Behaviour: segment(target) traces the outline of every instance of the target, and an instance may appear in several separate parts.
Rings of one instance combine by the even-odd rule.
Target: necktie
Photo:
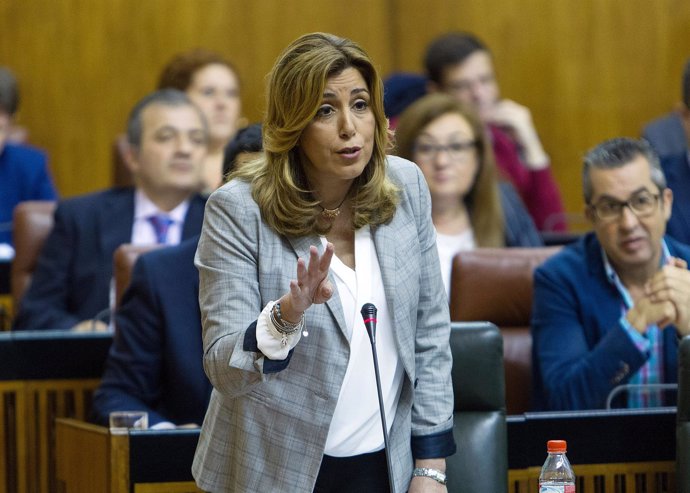
[[[156,234],[157,244],[166,244],[167,240],[167,235],[170,227],[174,222],[169,216],[162,214],[156,214],[158,215],[153,215],[148,218],[154,229]]]

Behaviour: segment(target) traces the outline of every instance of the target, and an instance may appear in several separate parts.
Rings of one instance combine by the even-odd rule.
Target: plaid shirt
[[[626,317],[627,311],[633,307],[634,303],[630,294],[611,265],[603,249],[602,256],[607,277],[610,283],[615,286],[621,297],[621,311],[620,324],[641,353],[647,357],[647,361],[636,373],[632,375],[628,383],[634,385],[657,384],[664,382],[662,354],[662,344],[661,331],[656,324],[649,325],[644,335],[639,333],[628,321]],[[629,408],[653,407],[662,406],[662,392],[658,390],[629,390],[627,403]],[[661,266],[668,264],[671,256],[664,240],[662,238],[662,253],[660,261]]]

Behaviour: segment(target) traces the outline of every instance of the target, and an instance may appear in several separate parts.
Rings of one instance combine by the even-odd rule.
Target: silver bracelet
[[[287,338],[300,330],[304,327],[304,313],[301,315],[300,320],[296,323],[289,322],[282,319],[280,308],[280,303],[275,303],[270,312],[269,316],[272,328],[274,329],[281,341],[281,346],[287,346],[288,342]]]
[[[443,485],[447,485],[447,479],[445,474],[439,470],[430,468],[415,468],[413,471],[413,477],[427,477],[434,480]]]
[[[304,313],[302,313],[298,322],[294,323],[287,321],[282,318],[281,307],[279,302],[276,302],[273,307],[271,311],[271,319],[274,323],[278,331],[282,333],[286,333],[289,335],[299,330],[304,322]]]

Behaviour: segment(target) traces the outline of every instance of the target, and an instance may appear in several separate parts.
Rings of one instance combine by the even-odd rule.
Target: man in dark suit
[[[674,199],[672,215],[667,227],[667,233],[679,241],[690,244],[690,153],[688,143],[690,143],[690,58],[686,64],[683,76],[683,101],[679,106],[677,114],[681,122],[686,145],[683,150],[675,154],[662,157],[661,164],[667,179],[668,183],[674,194]]]
[[[115,315],[115,338],[109,354],[102,382],[94,397],[92,420],[107,426],[110,412],[128,410],[148,411],[150,426],[162,428],[188,424],[201,424],[207,407],[212,387],[203,370],[200,311],[198,301],[199,279],[194,260],[198,236],[173,247],[155,251],[142,255],[135,264],[131,282]],[[229,143],[225,152],[223,175],[227,175],[235,166],[256,155],[262,148],[260,125],[253,125],[239,131],[234,140]]]
[[[101,385],[94,397],[93,409],[95,421],[107,426],[109,413],[116,410],[142,410],[148,412],[150,426],[168,423],[179,425],[192,423],[201,425],[212,387],[203,371],[200,314],[198,302],[198,273],[194,265],[194,256],[199,236],[184,241],[180,245],[147,253],[139,258],[133,271],[131,283],[115,316],[116,331],[113,345],[110,351]]]
[[[172,245],[199,233],[203,217],[204,200],[197,194],[201,181],[202,161],[207,151],[208,130],[203,116],[182,91],[164,90],[147,95],[133,108],[128,121],[127,135],[130,146],[127,162],[137,185],[133,188],[112,189],[63,201],[56,208],[54,226],[39,257],[30,288],[22,300],[14,328],[18,330],[67,329],[104,329],[107,325],[96,318],[110,307],[111,293],[112,261],[114,250],[123,243],[146,244],[158,243]]]

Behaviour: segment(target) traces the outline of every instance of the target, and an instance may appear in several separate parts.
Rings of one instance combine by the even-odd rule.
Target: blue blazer
[[[643,130],[643,136],[652,146],[659,156],[663,157],[681,154],[688,151],[688,144],[687,139],[681,118],[676,111],[673,111],[653,120],[646,125]]]
[[[30,200],[55,200],[57,196],[52,180],[48,171],[46,155],[41,151],[29,146],[6,143],[0,154],[0,243],[7,243],[12,244],[11,231],[12,214],[15,206],[20,202]]]
[[[54,226],[39,256],[30,287],[22,300],[14,326],[14,330],[69,329],[79,322],[92,318],[109,307],[110,284],[113,273],[112,265],[114,251],[120,245],[131,241],[134,216],[134,188],[115,188],[62,201],[56,208]],[[182,239],[189,238],[200,233],[205,200],[197,196],[191,200],[183,228]]]
[[[183,241],[180,245],[154,251],[141,256],[134,267],[131,283],[115,316],[116,331],[101,384],[94,397],[93,408],[95,421],[105,425],[112,410],[143,410],[148,412],[150,426],[165,420],[179,424],[195,423],[201,426],[212,388],[204,372],[203,365],[202,333],[198,300],[199,280],[194,260],[199,236]]]
[[[569,410],[603,408],[608,395],[614,387],[628,382],[630,378],[646,361],[620,324],[621,310],[620,297],[616,289],[606,278],[600,244],[593,233],[589,233],[577,242],[564,248],[535,271],[534,280],[534,300],[532,321],[533,353],[533,382],[536,409]],[[669,326],[663,332],[663,367],[665,383],[677,383],[677,333],[675,327]],[[671,255],[690,261],[690,247],[665,237]]]
[[[670,219],[667,224],[667,234],[684,243],[690,244],[690,163],[686,152],[678,155],[665,157],[660,161],[669,186],[673,193],[673,199],[672,214]]]

